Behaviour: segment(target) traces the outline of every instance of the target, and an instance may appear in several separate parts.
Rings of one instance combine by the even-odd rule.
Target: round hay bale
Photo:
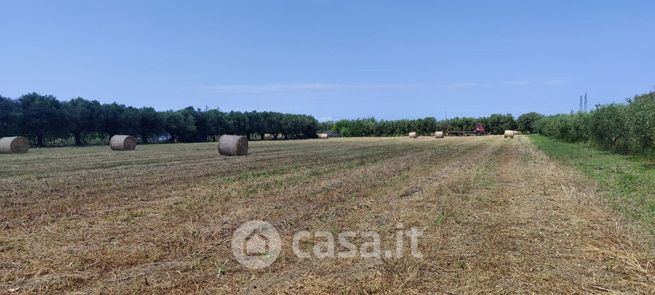
[[[444,132],[442,131],[436,131],[435,134],[435,138],[444,138]]]
[[[411,132],[408,134],[409,138],[418,138],[418,136],[416,132]]]
[[[322,133],[318,134],[318,137],[321,139],[328,139],[329,137],[330,136],[326,133]]]
[[[137,144],[137,140],[135,137],[128,135],[115,135],[111,137],[110,142],[110,147],[112,150],[119,151],[124,151],[133,150],[135,149]]]
[[[6,137],[0,138],[0,153],[4,154],[21,153],[28,153],[30,146],[29,141],[25,137],[18,136],[14,137]]]
[[[505,130],[504,134],[504,138],[514,138],[514,131],[512,130]]]
[[[273,140],[274,138],[275,137],[271,134],[267,134],[269,133],[265,134],[264,135],[264,140]]]
[[[219,138],[218,142],[218,146],[219,154],[223,155],[232,156],[242,156],[247,155],[248,151],[248,140],[246,136],[228,135],[224,135]]]

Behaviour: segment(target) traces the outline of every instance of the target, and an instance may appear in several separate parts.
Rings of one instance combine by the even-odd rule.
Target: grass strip
[[[530,135],[531,140],[544,152],[550,157],[564,164],[575,168],[600,184],[602,188],[606,190],[606,196],[611,207],[627,217],[645,225],[650,232],[655,233],[655,162],[651,159],[641,156],[628,156],[600,150],[587,145],[562,142],[554,139],[539,135]]]

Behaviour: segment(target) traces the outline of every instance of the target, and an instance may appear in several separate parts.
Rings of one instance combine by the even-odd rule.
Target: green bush
[[[564,114],[548,116],[538,119],[534,124],[535,131],[543,135],[556,138],[568,142],[587,142],[604,149],[620,153],[654,153],[653,145],[655,141],[655,93],[648,93],[631,99],[625,104],[609,104],[599,106],[590,113]]]
[[[589,136],[589,116],[588,114],[578,113],[580,114],[565,115],[561,114],[544,117],[536,121],[534,125],[535,131],[541,134],[559,139],[568,142],[579,142],[588,140]]]
[[[518,130],[522,132],[529,133],[533,133],[536,131],[534,126],[537,121],[544,117],[543,115],[535,112],[531,112],[524,114],[520,115],[517,119]]]
[[[615,104],[611,104],[600,107],[591,113],[590,128],[591,137],[596,144],[602,148],[624,153],[629,151],[629,147],[630,128],[629,126],[627,116],[627,108],[625,105]]]
[[[629,104],[627,108],[627,121],[630,131],[630,151],[635,152],[642,153],[650,151],[652,149],[655,142],[655,93],[650,93],[650,94],[639,96],[629,101]]]

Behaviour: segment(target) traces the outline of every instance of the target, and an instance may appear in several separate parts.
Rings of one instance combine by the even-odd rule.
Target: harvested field
[[[81,148],[32,149],[29,154],[0,156],[0,293],[71,292],[87,293],[336,294],[359,294],[602,293],[655,293],[653,241],[650,234],[628,223],[601,202],[599,189],[578,173],[544,156],[526,136],[503,141],[503,135],[454,138],[381,138],[251,142],[247,157],[221,157],[216,151],[216,143],[161,145],[142,145],[131,153],[113,153],[104,146]],[[341,232],[349,230],[372,231],[391,237],[401,223],[403,228],[418,227],[425,231],[418,244],[423,258],[365,259],[299,259],[290,250],[293,234],[301,230]],[[274,224],[283,239],[282,254],[269,268],[249,271],[233,259],[230,242],[233,231],[242,223],[256,218]]]

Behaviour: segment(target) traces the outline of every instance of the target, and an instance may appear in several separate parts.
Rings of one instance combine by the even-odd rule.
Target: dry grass
[[[504,142],[501,136],[475,137],[435,139],[382,138],[252,142],[248,157],[220,157],[214,144],[144,145],[132,153],[113,153],[104,147],[47,149],[34,149],[28,154],[3,156],[0,165],[0,293],[9,292],[147,293],[354,294],[389,293],[397,294],[562,293],[600,293],[605,292],[654,293],[652,241],[599,203],[595,191],[574,172],[555,163],[534,148],[526,137]],[[424,228],[425,234],[419,243],[424,259],[406,258],[386,260],[299,260],[289,250],[293,233],[299,230],[374,230],[382,234],[392,234],[399,223]],[[282,255],[270,268],[258,271],[245,270],[232,258],[230,247],[231,232],[243,222],[254,219],[273,222],[285,242]]]

